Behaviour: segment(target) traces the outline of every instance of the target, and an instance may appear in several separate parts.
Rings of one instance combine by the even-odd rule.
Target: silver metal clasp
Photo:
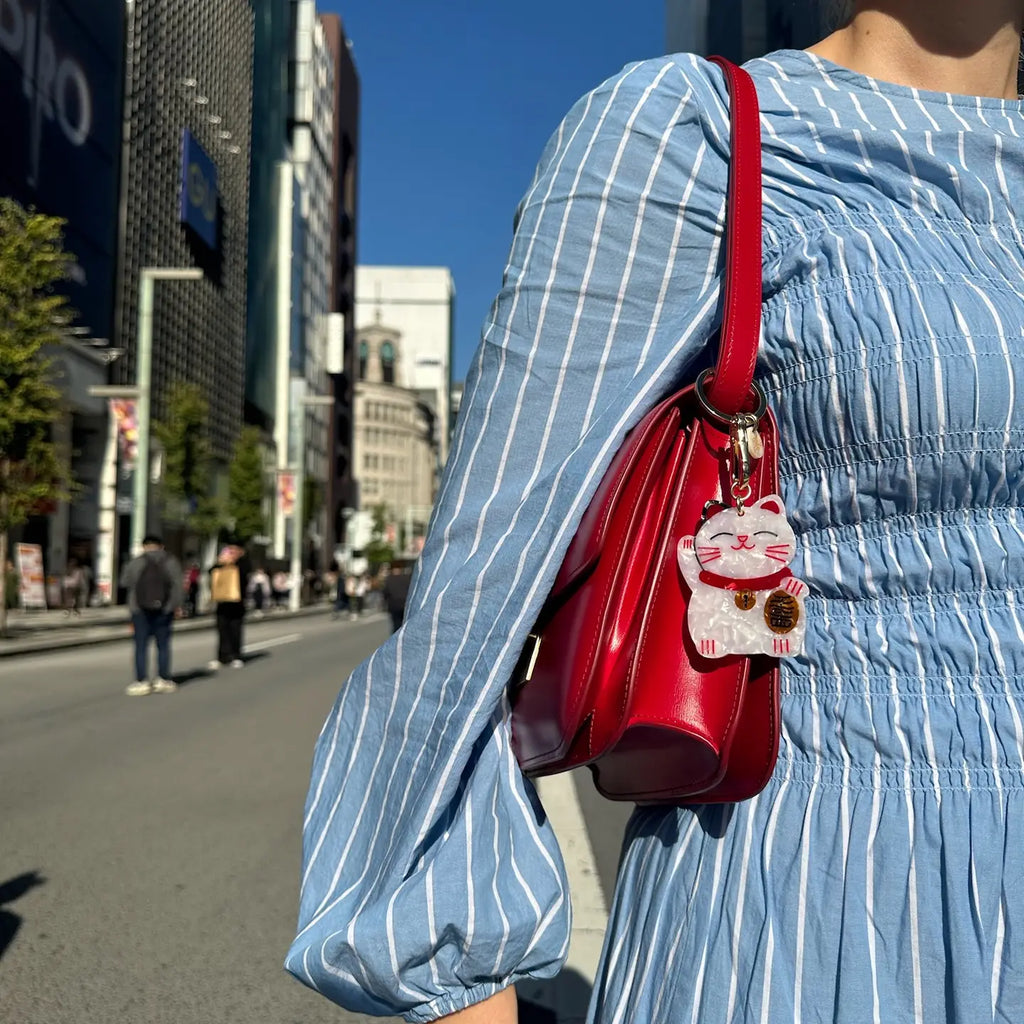
[[[707,398],[706,385],[713,371],[710,367],[704,371],[696,378],[695,391],[700,405],[712,420],[728,430],[730,438],[729,457],[732,481],[731,492],[738,514],[743,516],[745,504],[751,496],[750,480],[753,472],[753,464],[764,456],[764,445],[758,426],[767,409],[767,397],[757,381],[751,381],[752,391],[757,401],[754,411],[731,414],[725,414],[713,406]]]

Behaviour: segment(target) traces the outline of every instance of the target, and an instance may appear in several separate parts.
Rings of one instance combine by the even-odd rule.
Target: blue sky
[[[664,0],[439,0],[321,0],[321,10],[340,13],[353,46],[362,87],[359,225],[359,262],[371,264],[447,265],[452,269],[457,293],[454,374],[457,380],[465,376],[485,317],[499,286],[509,244],[514,209],[529,183],[545,142],[578,97],[631,61],[664,53]]]

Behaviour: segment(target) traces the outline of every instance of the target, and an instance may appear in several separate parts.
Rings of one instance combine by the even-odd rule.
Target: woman
[[[221,550],[217,563],[210,569],[211,596],[216,605],[216,622],[218,642],[218,656],[207,664],[211,672],[227,666],[237,669],[244,668],[243,651],[243,629],[245,613],[245,598],[248,591],[250,564],[243,545],[230,539]]]
[[[805,655],[784,663],[781,753],[773,779],[759,798],[731,806],[637,809],[629,827],[589,1020],[602,1024],[946,1022],[1023,1021],[1024,815],[1023,803],[1024,523],[1018,512],[1024,475],[1024,414],[1015,392],[1024,364],[1024,114],[1014,84],[1024,7],[1020,0],[863,0],[847,25],[808,52],[786,51],[749,63],[763,108],[764,328],[758,374],[780,419],[782,490],[799,538],[798,575],[811,584]],[[565,878],[553,836],[510,754],[505,683],[581,514],[623,432],[702,360],[718,314],[729,128],[722,75],[701,60],[680,55],[632,66],[575,106],[548,148],[521,210],[506,279],[466,388],[455,445],[403,629],[347,683],[319,740],[309,794],[300,929],[287,963],[295,974],[353,1010],[497,1024],[516,1020],[512,982],[556,973],[570,933]]]

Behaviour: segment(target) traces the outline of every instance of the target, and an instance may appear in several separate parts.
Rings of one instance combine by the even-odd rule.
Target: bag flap
[[[681,415],[678,405],[681,393],[676,393],[651,410],[626,436],[591,500],[564,558],[552,589],[551,598],[557,602],[559,594],[569,589],[597,563],[608,535],[608,526],[620,504],[628,483],[635,473],[644,471],[647,464],[667,456],[673,437],[680,427]]]

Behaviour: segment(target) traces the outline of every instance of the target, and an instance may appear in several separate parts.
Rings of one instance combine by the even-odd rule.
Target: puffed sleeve
[[[506,689],[518,655],[591,494],[625,433],[689,369],[715,329],[719,297],[729,141],[726,93],[720,72],[696,58],[674,57],[634,64],[579,101],[558,129],[519,208],[509,262],[469,375],[451,452],[402,629],[350,676],[318,738],[306,808],[299,928],[285,965],[297,978],[350,1010],[426,1023],[486,998],[519,979],[553,977],[565,959],[572,923],[567,884],[560,851],[531,784],[520,775],[511,747]]]

